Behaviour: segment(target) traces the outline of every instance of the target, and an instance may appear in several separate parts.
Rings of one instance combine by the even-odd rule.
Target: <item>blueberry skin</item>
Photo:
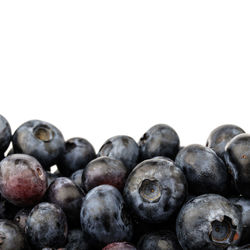
[[[30,213],[27,220],[25,229],[25,233],[28,240],[34,249],[40,249],[44,247],[58,248],[63,247],[66,243],[67,236],[68,230],[66,217],[62,209],[57,205],[45,202],[42,202],[33,208]]]
[[[137,217],[146,222],[153,223],[159,223],[167,221],[180,207],[185,200],[187,193],[187,184],[185,176],[180,169],[176,167],[174,161],[156,158],[154,159],[146,160],[137,165],[128,177],[124,189],[124,197],[127,203]]]
[[[82,201],[83,196],[84,198],[84,194],[82,191],[73,181],[68,178],[64,177],[59,177],[51,183],[51,184],[47,190],[46,197],[46,201],[50,202],[48,203],[53,203],[61,207],[67,217],[67,221],[69,226],[80,226],[80,212]]]
[[[19,226],[19,227],[22,231],[23,232],[24,232],[26,224],[27,219],[29,214],[31,210],[32,209],[26,208],[19,210],[15,216],[13,220],[14,223]]]
[[[132,237],[133,233],[133,228],[132,221],[125,207],[125,204],[121,194],[115,187],[108,185],[101,185],[96,187],[89,191],[83,201],[80,216],[82,229],[95,243],[99,248],[103,247],[108,244],[114,242],[126,241],[130,241]]]
[[[80,169],[82,169],[92,160],[96,158],[96,154],[94,149],[90,142],[85,139],[76,137],[78,138],[72,138],[66,141],[65,144],[65,148],[63,153],[59,159],[57,166],[60,172],[64,176],[68,177],[76,171]]]
[[[239,243],[242,232],[241,214],[239,209],[228,200],[222,196],[215,194],[205,194],[195,198],[184,204],[178,215],[176,222],[176,231],[179,242],[183,249],[190,249],[194,250],[207,249],[225,249],[231,245],[236,245]]]
[[[224,159],[225,149],[226,144],[233,138],[237,135],[244,133],[245,133],[245,131],[239,127],[235,125],[228,124],[226,125],[222,125],[214,129],[210,134],[207,140],[206,146],[213,149],[216,153],[217,155],[223,159]]]
[[[77,185],[81,188],[83,188],[82,179],[83,169],[80,169],[76,171],[71,175],[70,179]]]
[[[225,195],[227,193],[229,184],[229,176],[227,170],[227,168],[222,160],[216,154],[212,149],[197,144],[193,144],[183,148],[177,155],[175,161],[176,165],[183,171],[187,179],[189,187],[189,192],[198,195],[208,193],[213,193]]]
[[[65,250],[89,250],[89,248],[86,236],[82,231],[83,230],[77,229],[71,229],[73,230],[69,230],[68,234],[68,238],[67,243],[65,246]]]
[[[0,155],[3,155],[4,153],[7,149],[11,141],[12,134],[11,133],[11,128],[7,120],[1,115],[0,116]]]
[[[115,136],[109,139],[104,143],[99,151],[98,156],[107,156],[111,158],[117,159],[123,162],[123,163],[128,169],[128,171],[131,171],[136,165],[138,161],[139,153],[139,149],[138,145],[134,140],[134,139],[128,136],[122,135],[118,136]]]
[[[231,198],[229,199],[232,203],[240,208],[242,216],[242,222],[243,228],[242,235],[240,243],[241,245],[249,243],[250,235],[250,199],[246,199],[243,197],[234,197],[236,198]]]
[[[166,250],[164,249],[171,250],[180,250],[182,249],[180,245],[174,232],[163,230],[161,231],[155,232],[143,235],[138,242],[137,246],[138,250],[153,250],[151,249],[158,250]]]
[[[136,248],[132,245],[126,242],[116,242],[114,243],[108,244],[107,246],[102,249],[103,250],[136,250]]]
[[[241,250],[245,249],[246,250],[250,250],[250,244],[246,244],[248,245],[240,246],[231,246],[226,249],[228,250]]]
[[[225,160],[230,172],[233,177],[235,185],[237,189],[244,197],[249,198],[250,198],[250,143],[250,134],[248,134],[244,133],[236,136],[226,145]]]
[[[140,140],[139,143],[140,154],[140,158],[141,162],[143,160],[152,158],[156,156],[165,156],[174,159],[177,153],[178,153],[180,142],[179,137],[175,130],[171,127],[167,125],[163,124],[159,124],[150,128],[143,136]]]
[[[45,170],[48,170],[52,165],[56,164],[64,149],[64,139],[62,134],[56,127],[49,123],[44,121],[36,120],[31,120],[26,122],[19,127],[15,132],[13,136],[13,147],[15,153],[22,153],[30,155],[36,158],[41,164]]]
[[[111,185],[115,187],[120,191],[122,191],[127,177],[128,170],[120,160],[109,158],[111,157],[102,156],[104,157],[99,157],[88,164],[84,170],[82,176],[82,184],[85,191],[87,192],[98,185],[107,184]]]
[[[7,250],[25,250],[29,249],[29,246],[27,244],[24,234],[23,234],[18,226],[12,222],[8,220],[6,220],[0,219],[0,249]]]

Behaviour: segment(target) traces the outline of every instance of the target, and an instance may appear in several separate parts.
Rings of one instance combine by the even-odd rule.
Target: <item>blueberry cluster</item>
[[[250,135],[236,125],[224,125],[212,130],[205,146],[197,144],[181,147],[179,137],[174,129],[164,124],[155,125],[146,132],[137,143],[133,138],[124,135],[112,137],[105,142],[97,154],[89,141],[80,137],[72,138],[66,141],[59,129],[47,122],[36,120],[31,120],[23,124],[12,134],[8,121],[0,114],[0,249],[7,250],[55,249],[80,250],[160,250],[189,249],[193,250],[214,249],[250,249]],[[52,165],[57,167],[57,172],[51,172]]]

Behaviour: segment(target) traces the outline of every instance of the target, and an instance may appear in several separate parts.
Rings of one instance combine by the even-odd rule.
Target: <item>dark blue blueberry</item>
[[[47,181],[47,186],[49,187],[51,183],[59,177],[61,177],[56,174],[57,173],[52,173],[48,171],[46,171]]]
[[[117,159],[123,162],[123,163],[128,169],[128,171],[131,171],[136,165],[138,161],[139,152],[139,148],[137,143],[136,143],[132,137],[126,136],[122,135],[124,136],[115,136],[107,140],[103,145],[99,151],[98,156],[107,156],[111,158]]]
[[[243,230],[241,240],[240,242],[242,246],[244,244],[250,243],[250,199],[246,199],[243,197],[239,197],[237,198],[230,198],[229,200],[234,204],[240,208],[242,216],[242,220]]]
[[[151,249],[158,250],[180,250],[182,249],[180,245],[174,232],[163,230],[165,231],[160,231],[146,234],[141,237],[137,245],[137,248],[140,250],[153,250]]]
[[[67,243],[65,246],[65,250],[90,250],[88,244],[88,240],[86,236],[82,231],[83,230],[77,229],[71,229],[73,230],[69,230],[68,234]]]
[[[43,121],[37,120],[32,120],[27,122],[26,122],[19,127],[15,132],[13,136],[13,147],[15,153],[22,153],[30,155],[36,158],[47,171],[52,165],[56,164],[64,149],[64,139],[62,134],[56,127],[49,123]]]
[[[9,202],[0,195],[0,219],[5,219],[12,220],[15,216],[15,215],[20,209],[20,207],[18,207]]]
[[[221,125],[212,131],[209,136],[207,142],[207,147],[211,148],[215,151],[217,155],[223,159],[224,159],[225,149],[226,144],[233,138],[237,135],[244,133],[245,133],[245,131],[239,127],[235,125]]]
[[[0,219],[0,249],[3,250],[28,250],[29,248],[29,246],[28,246],[24,235],[19,227],[11,221],[7,220]]]
[[[15,224],[19,226],[19,227],[22,231],[23,232],[24,232],[26,224],[27,219],[29,214],[31,210],[32,209],[26,208],[19,210],[16,214],[13,220]]]
[[[86,232],[99,248],[103,247],[108,244],[114,242],[126,241],[130,241],[132,237],[133,233],[133,229],[132,222],[129,215],[126,210],[124,201],[121,194],[115,187],[108,185],[101,185],[94,188],[88,192],[82,204],[81,213],[81,225],[84,232]]]
[[[230,172],[233,177],[235,185],[237,189],[240,193],[241,194],[247,198],[250,198],[250,191],[249,193],[250,187],[250,134],[243,133],[243,134],[238,135],[235,137],[226,145],[225,160],[228,166]]]
[[[7,120],[1,115],[0,116],[0,155],[2,155],[3,156],[9,145],[11,141],[12,134],[11,133],[11,128]]]
[[[177,166],[181,168],[185,175],[187,179],[190,193],[195,194],[215,193],[220,194],[226,194],[228,190],[229,182],[229,176],[227,170],[227,168],[222,160],[216,154],[212,149],[197,144],[193,144],[185,147],[180,151],[176,157],[175,161]]]
[[[80,169],[76,171],[71,175],[70,179],[77,185],[81,188],[83,188],[82,179],[83,169]]]
[[[96,154],[94,149],[92,145],[86,139],[80,138],[71,138],[65,142],[65,148],[64,152],[59,159],[57,166],[60,172],[63,176],[67,176],[68,177],[74,172],[80,169],[82,169],[92,160],[96,158]]]
[[[241,214],[240,210],[224,197],[216,194],[205,194],[195,198],[184,204],[176,220],[176,231],[179,242],[183,249],[190,249],[194,250],[209,249],[213,250],[225,249],[231,245],[236,245],[239,243],[242,231]]]
[[[132,245],[126,242],[116,242],[114,243],[108,244],[107,246],[102,249],[103,250],[136,250],[136,248]]]
[[[152,159],[143,161],[143,162],[137,165],[129,175],[124,188],[124,197],[127,203],[135,214],[141,219],[150,223],[158,223],[166,221],[177,211],[186,199],[187,187],[187,183],[184,175],[180,169],[176,167],[174,162],[172,160],[160,159]]]
[[[149,159],[154,157],[157,156],[165,156],[174,159],[177,153],[178,153],[180,141],[179,142],[179,137],[175,130],[169,126],[164,124],[159,124],[150,128],[143,136],[139,141],[140,155],[141,160]]]
[[[76,226],[79,225],[80,227],[80,212],[82,201],[82,199],[84,195],[82,191],[73,181],[68,178],[64,177],[60,177],[53,181],[47,190],[46,196],[46,200],[51,203],[53,203],[61,207],[67,217],[68,225],[72,226]]]
[[[66,217],[62,209],[58,206],[54,204],[43,202],[34,207],[31,211],[26,222],[25,233],[30,244],[32,245],[33,249],[40,249],[44,247],[52,247],[56,248],[63,247],[66,243],[67,236],[68,230]]]
[[[85,191],[87,192],[91,189],[99,185],[106,184],[112,185],[121,191],[123,190],[127,176],[128,170],[120,160],[114,159],[104,156],[103,157],[99,157],[88,164],[84,170],[82,176],[82,184]]]

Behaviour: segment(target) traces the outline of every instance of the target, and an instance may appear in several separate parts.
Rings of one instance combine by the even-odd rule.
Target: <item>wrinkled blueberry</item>
[[[138,159],[139,153],[139,149],[138,145],[134,140],[134,139],[128,136],[115,136],[109,139],[104,143],[99,151],[98,156],[107,156],[111,158],[117,159],[123,162],[123,164],[127,167],[128,171],[130,171],[136,166]]]
[[[51,247],[57,248],[62,247],[66,244],[67,234],[68,233],[66,217],[62,209],[58,206],[54,204],[44,202],[35,206],[31,211],[29,215],[26,223],[25,232],[28,240],[34,249],[40,249],[44,247]]]
[[[192,144],[184,148],[177,154],[175,162],[177,166],[181,168],[185,175],[187,179],[190,193],[195,194],[215,193],[220,194],[226,194],[228,190],[229,180],[229,176],[227,170],[227,168],[222,160],[216,154],[212,149],[196,144]]]
[[[38,161],[33,157],[28,155],[22,154],[14,154],[7,157],[0,162],[0,191],[3,197],[7,199],[10,202],[17,206],[30,206],[35,204],[39,202],[42,198],[46,190],[47,186],[47,179],[46,174]]]
[[[19,227],[12,222],[8,220],[6,220],[0,219],[0,249],[3,250],[25,250],[29,249],[24,235],[21,231]]]
[[[102,249],[103,250],[136,250],[136,248],[132,245],[126,242],[116,242],[114,243],[108,244],[107,246]]]
[[[53,182],[52,182],[47,191],[46,195],[46,199],[49,203],[53,203],[61,207],[66,215],[68,220],[68,224],[71,225],[79,225],[80,227],[80,212],[82,201],[83,195],[84,195],[80,188],[71,180],[69,178],[63,177],[59,177]]]
[[[83,231],[87,233],[95,242],[99,247],[103,247],[110,243],[124,241],[129,241],[132,237],[133,233],[133,229],[132,222],[129,215],[126,210],[124,201],[121,194],[115,187],[108,185],[101,185],[94,188],[88,192],[82,204],[81,213],[80,220],[81,218],[81,224]]]
[[[59,159],[57,166],[59,170],[62,175],[69,177],[72,173],[80,169],[82,169],[92,160],[96,158],[96,154],[94,149],[92,145],[86,139],[80,138],[72,138],[65,142],[65,148],[63,153]]]
[[[28,209],[27,208],[19,210],[15,216],[13,222],[14,220],[14,223],[18,225],[20,229],[24,232],[26,224],[27,219],[29,214],[31,210],[32,209]]]
[[[230,142],[226,145],[225,160],[228,166],[230,172],[233,177],[235,185],[238,191],[244,196],[248,198],[250,198],[250,191],[249,193],[250,187],[250,134],[243,133],[234,137]]]
[[[80,169],[76,171],[71,175],[70,179],[77,185],[81,188],[83,188],[82,179],[83,169]]]
[[[213,130],[210,134],[207,141],[207,147],[211,148],[215,151],[217,155],[223,159],[224,158],[225,148],[226,144],[234,137],[239,134],[244,133],[245,133],[245,131],[239,127],[235,125],[222,125]]]
[[[194,250],[207,249],[224,249],[229,246],[238,244],[241,236],[242,228],[240,210],[224,197],[216,194],[204,194],[193,199],[186,203],[181,209],[176,221],[176,230],[178,239],[183,249],[190,249]]]
[[[9,124],[7,120],[1,115],[0,116],[0,155],[2,155],[3,156],[5,151],[6,151],[11,141],[12,134],[11,133],[11,129]]]
[[[13,136],[13,147],[15,153],[22,153],[30,155],[36,158],[47,171],[52,165],[56,164],[58,159],[63,152],[64,148],[64,139],[62,134],[56,127],[49,123],[43,121],[37,120],[32,120],[27,122],[26,122],[19,127],[15,132]]]
[[[153,250],[151,249],[158,250],[180,250],[182,249],[180,245],[174,232],[164,230],[164,231],[155,232],[143,235],[140,239],[137,245],[137,248],[140,250]]]
[[[179,149],[179,143],[180,143],[178,135],[175,130],[171,127],[167,125],[163,124],[159,124],[150,128],[143,136],[139,141],[140,155],[141,160],[149,159],[154,157],[157,156],[165,156],[174,159]]]
[[[163,159],[154,159],[146,160],[136,166],[133,171],[129,175],[124,188],[124,197],[127,203],[138,217],[147,222],[153,223],[157,223],[166,221],[178,210],[185,200],[186,196],[187,186],[186,180],[184,175],[180,169],[176,167],[174,161]]]
[[[87,237],[86,236],[82,231],[83,230],[77,229],[76,229],[69,230],[67,244],[65,245],[65,249],[68,250],[89,250]]]
[[[82,184],[85,191],[88,191],[93,188],[99,185],[106,184],[112,185],[121,191],[122,191],[125,184],[126,179],[128,170],[120,160],[118,160],[103,156],[96,159],[90,162],[86,167],[83,172],[82,177]]]

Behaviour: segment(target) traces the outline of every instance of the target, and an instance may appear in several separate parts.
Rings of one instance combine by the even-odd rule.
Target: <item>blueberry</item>
[[[86,165],[92,160],[96,158],[96,154],[94,149],[92,145],[86,139],[80,138],[72,138],[65,142],[65,149],[63,153],[59,159],[57,166],[60,172],[61,173],[65,176],[69,177],[71,174],[77,170],[85,168]]]
[[[103,250],[136,250],[136,248],[132,245],[126,242],[116,242],[114,243],[108,244],[107,246],[102,249]]]
[[[81,188],[83,188],[82,179],[83,169],[80,169],[76,171],[71,175],[70,179],[77,185]]]
[[[27,122],[26,122],[19,127],[15,132],[13,136],[13,147],[15,153],[22,153],[30,155],[36,158],[47,171],[52,165],[56,164],[58,159],[63,152],[64,148],[64,139],[62,134],[56,127],[49,123],[43,121],[37,120],[32,120]]]
[[[66,244],[67,234],[68,233],[66,217],[64,213],[60,207],[54,204],[44,202],[35,206],[31,211],[26,222],[25,233],[30,243],[34,249],[40,249],[44,247],[51,247],[57,248],[62,247]]]
[[[231,198],[229,199],[232,203],[236,205],[240,208],[242,216],[242,222],[243,228],[241,240],[240,242],[242,244],[240,245],[250,243],[249,239],[250,237],[250,200],[243,197],[238,197],[236,198]]]
[[[46,171],[47,181],[48,186],[50,186],[51,183],[59,177],[57,174],[49,172],[50,171]]]
[[[90,162],[86,167],[83,172],[82,177],[82,184],[85,191],[88,191],[93,188],[99,185],[106,184],[112,185],[121,191],[122,191],[125,184],[126,179],[128,170],[127,169],[121,161],[107,157],[103,156],[96,159]]]
[[[28,247],[24,234],[21,231],[19,227],[12,222],[8,220],[6,220],[0,219],[0,249],[5,250],[25,250],[29,249],[29,245]]]
[[[16,213],[20,210],[20,208],[16,206],[9,202],[0,195],[1,196],[0,199],[0,219],[6,219],[11,220],[15,217]]]
[[[226,249],[228,250],[250,250],[250,244],[246,244],[248,245],[240,246],[231,246]]]
[[[56,180],[52,182],[47,191],[46,195],[46,199],[49,203],[53,203],[56,204],[61,207],[66,215],[68,220],[68,224],[74,226],[79,225],[80,227],[80,212],[82,201],[82,199],[84,195],[80,188],[76,185],[75,185],[73,181],[68,178],[64,177],[60,177],[56,179]]]
[[[174,129],[167,125],[163,124],[159,124],[150,128],[143,136],[139,141],[140,155],[141,160],[149,159],[154,157],[157,156],[165,156],[174,159],[179,149],[179,145],[180,143],[178,135]]]
[[[4,153],[7,149],[11,141],[12,134],[11,133],[11,129],[9,124],[7,120],[1,115],[0,116],[0,155],[3,155]]]
[[[126,210],[124,201],[121,194],[115,187],[108,185],[101,185],[94,188],[88,192],[82,204],[81,213],[80,220],[81,218],[81,224],[83,231],[87,233],[92,240],[101,248],[110,243],[124,241],[130,241],[132,237],[133,233],[133,229],[132,222],[129,215]]]
[[[175,163],[171,160],[161,159],[156,159],[146,160],[137,165],[129,175],[124,188],[124,197],[127,203],[138,217],[143,220],[150,223],[157,223],[167,221],[180,207],[185,200],[186,196],[187,185],[185,177],[181,170],[175,166]]]
[[[230,173],[233,177],[235,185],[237,189],[241,194],[247,198],[250,198],[250,191],[249,193],[250,185],[250,134],[248,134],[244,133],[236,136],[226,145],[225,154],[225,160],[229,168]]]
[[[134,140],[134,139],[128,136],[122,135],[124,136],[115,136],[107,140],[103,145],[99,151],[98,156],[107,156],[111,158],[117,159],[122,161],[125,166],[127,167],[128,171],[131,171],[136,165],[138,160],[139,152],[139,148],[137,144]]]
[[[194,250],[207,249],[224,249],[231,245],[237,245],[240,240],[242,230],[241,215],[240,210],[224,197],[216,194],[205,194],[195,198],[184,204],[176,220],[176,230],[178,239],[183,249],[190,249]]]
[[[45,172],[38,161],[33,157],[28,155],[22,154],[14,154],[7,157],[0,162],[0,189],[2,196],[12,203],[17,206],[30,206],[35,204],[39,202],[42,198],[46,190],[47,186],[47,178]]]
[[[68,238],[67,243],[65,246],[65,250],[89,250],[88,241],[86,235],[85,236],[81,229],[76,229],[71,229],[73,230],[69,230],[68,234]]]
[[[20,229],[24,232],[26,224],[27,219],[29,214],[31,210],[31,209],[24,208],[24,209],[19,210],[15,216],[13,221],[14,221],[15,224],[19,226]]]
[[[245,133],[245,131],[239,127],[235,125],[221,125],[212,131],[209,136],[207,142],[207,147],[211,148],[215,151],[217,155],[223,159],[224,157],[225,151],[225,147],[228,142],[234,137],[239,134],[244,133]]]
[[[190,193],[200,195],[198,194],[213,193],[222,194],[226,194],[228,190],[229,180],[229,176],[227,170],[227,168],[222,160],[216,154],[212,149],[197,144],[193,144],[183,148],[178,154],[175,161],[178,167],[182,169],[187,179]]]
[[[182,249],[180,245],[174,232],[163,230],[161,231],[155,232],[146,234],[141,237],[137,245],[137,248],[140,250],[153,250],[151,249],[158,250],[180,250]]]

